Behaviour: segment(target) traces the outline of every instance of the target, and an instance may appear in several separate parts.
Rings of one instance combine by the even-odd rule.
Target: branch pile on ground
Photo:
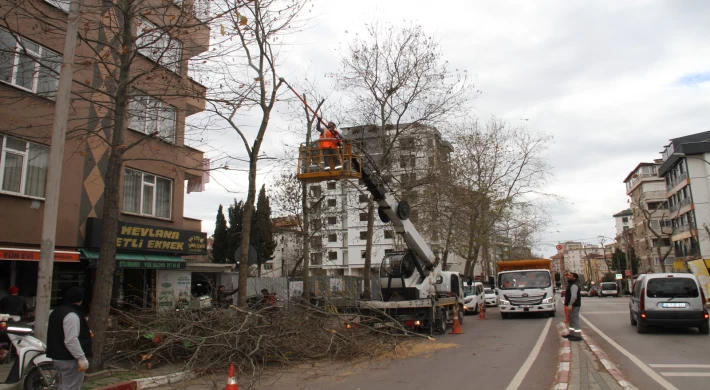
[[[206,372],[222,372],[230,362],[235,364],[240,372],[257,374],[267,365],[290,365],[305,361],[372,356],[395,349],[401,337],[411,334],[397,325],[376,330],[365,326],[354,326],[349,329],[344,324],[354,316],[343,317],[332,310],[325,310],[314,306],[292,303],[285,307],[267,307],[259,310],[217,309],[196,311],[134,312],[123,312],[116,315],[113,320],[114,328],[109,334],[108,346],[113,362],[130,362],[136,367],[142,363],[151,364],[166,362],[183,365],[189,369]],[[358,316],[359,321],[367,319],[363,316]]]

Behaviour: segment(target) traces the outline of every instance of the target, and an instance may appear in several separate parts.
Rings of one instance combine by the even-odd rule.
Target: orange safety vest
[[[339,141],[335,135],[330,129],[326,128],[321,134],[319,140],[319,149],[338,149]]]

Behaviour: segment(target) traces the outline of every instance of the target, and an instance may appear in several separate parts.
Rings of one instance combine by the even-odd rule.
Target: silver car
[[[694,275],[685,273],[642,274],[634,284],[631,300],[629,305],[631,325],[636,326],[638,333],[646,333],[649,326],[672,327],[698,327],[700,334],[709,334],[710,330],[705,295],[698,280]]]

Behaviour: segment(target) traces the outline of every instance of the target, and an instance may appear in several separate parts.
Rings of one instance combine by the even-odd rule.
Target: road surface
[[[583,330],[593,337],[625,375],[628,380],[638,388],[643,390],[662,389],[669,389],[697,390],[710,388],[710,335],[700,335],[696,329],[669,330],[665,329],[653,329],[647,334],[637,334],[636,327],[631,326],[629,318],[628,298],[594,298],[583,298],[581,314]]]

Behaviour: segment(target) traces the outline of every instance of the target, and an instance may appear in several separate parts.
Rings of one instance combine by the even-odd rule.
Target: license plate
[[[388,322],[386,323],[376,323],[372,326],[375,328],[377,328],[392,327],[396,325],[392,322]]]
[[[530,305],[520,305],[521,308],[531,308],[534,306]]]
[[[661,302],[661,307],[666,308],[686,308],[688,304],[684,303],[674,302],[663,302],[662,304]]]

